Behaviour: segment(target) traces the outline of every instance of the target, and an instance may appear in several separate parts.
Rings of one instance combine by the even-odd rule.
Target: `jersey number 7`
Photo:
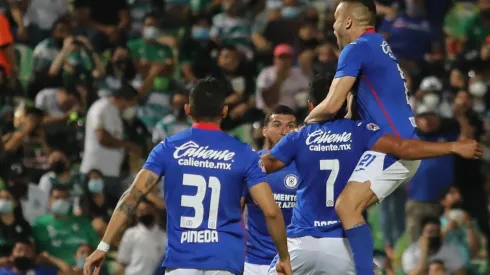
[[[184,174],[182,184],[184,185],[197,187],[197,191],[195,195],[192,196],[188,195],[182,195],[181,200],[181,206],[186,207],[193,208],[195,213],[193,217],[183,216],[180,219],[180,227],[183,228],[195,229],[200,227],[204,218],[204,207],[203,202],[205,198],[208,186],[211,190],[211,193],[207,229],[217,229],[217,222],[221,185],[219,179],[215,177],[209,177],[208,183],[203,176],[192,174]]]
[[[334,185],[336,181],[339,171],[339,161],[338,159],[335,159],[331,160],[320,160],[320,170],[322,170],[331,171],[328,178],[326,182],[326,207],[332,207],[335,205],[334,200]]]

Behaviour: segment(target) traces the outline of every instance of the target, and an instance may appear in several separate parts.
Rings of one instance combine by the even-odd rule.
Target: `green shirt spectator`
[[[464,24],[466,43],[465,47],[469,50],[479,50],[481,46],[485,40],[490,34],[490,2],[483,1],[479,1],[480,12],[469,18],[468,18]]]
[[[74,216],[69,213],[71,208],[69,191],[66,186],[54,186],[51,192],[49,204],[50,204],[50,213],[40,217],[35,221],[32,229],[34,237],[37,242],[40,251],[45,251],[71,265],[75,265],[75,260],[74,256],[80,244],[87,243],[94,247],[98,246],[99,238],[89,220],[83,217]]]

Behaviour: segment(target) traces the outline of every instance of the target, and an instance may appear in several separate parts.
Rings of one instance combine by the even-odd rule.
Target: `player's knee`
[[[355,214],[361,215],[365,208],[367,203],[368,199],[363,197],[364,192],[361,187],[365,187],[357,183],[349,183],[339,196],[335,204],[335,209],[340,218],[347,215],[357,215]]]

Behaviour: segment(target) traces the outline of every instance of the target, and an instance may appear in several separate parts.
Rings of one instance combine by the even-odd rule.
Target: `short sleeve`
[[[367,53],[365,48],[363,51],[362,43],[355,41],[345,46],[341,52],[339,57],[337,70],[334,78],[338,78],[346,76],[357,77],[361,69],[363,62],[364,57]]]
[[[132,239],[130,235],[131,235],[132,230],[130,229],[125,231],[120,243],[118,251],[118,259],[119,263],[124,264],[129,264],[131,259],[131,249],[133,246],[131,242]]]
[[[295,157],[297,148],[297,144],[296,144],[299,136],[299,132],[291,132],[281,139],[273,148],[270,153],[273,156],[284,163],[284,164],[288,165],[292,162],[293,162]]]
[[[149,155],[144,165],[143,164],[143,169],[145,169],[151,171],[160,177],[164,176],[165,168],[164,170],[165,162],[165,156],[166,140],[164,140],[153,148],[153,149]]]
[[[35,98],[35,107],[38,109],[45,111],[47,111],[45,107],[45,99],[44,94],[42,91],[38,93]]]
[[[417,266],[417,262],[418,260],[416,256],[413,252],[414,252],[413,249],[412,250],[410,246],[403,254],[402,257],[402,268],[405,274],[407,274],[411,271]]]
[[[268,69],[270,68],[264,68],[259,74],[257,78],[257,88],[260,89],[266,89],[272,86],[273,82],[268,76]]]
[[[99,108],[98,108],[91,117],[92,121],[93,119],[93,124],[92,124],[95,129],[99,129],[104,128],[105,125],[104,120],[104,110]]]
[[[252,151],[249,147],[245,163],[246,167],[245,172],[245,182],[247,183],[247,187],[250,188],[262,182],[266,182],[266,178],[265,169],[262,161],[256,152]]]
[[[359,140],[362,140],[367,143],[365,149],[369,150],[378,140],[382,135],[382,131],[380,131],[380,127],[376,124],[368,122],[364,122],[361,121],[357,122],[355,127],[357,136],[360,136]]]

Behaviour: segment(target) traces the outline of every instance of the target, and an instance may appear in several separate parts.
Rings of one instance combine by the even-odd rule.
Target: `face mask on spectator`
[[[135,117],[136,113],[136,108],[137,107],[133,106],[125,109],[124,110],[122,114],[123,119],[127,120],[131,120]]]
[[[51,210],[53,214],[58,215],[64,216],[65,215],[69,212],[71,206],[69,201],[68,201],[64,199],[57,199],[52,203]]]
[[[76,266],[80,268],[81,269],[83,269],[83,267],[85,263],[85,258],[81,257],[77,257],[75,258],[76,264]]]
[[[88,182],[88,188],[91,193],[99,193],[103,191],[103,186],[104,188],[103,181],[104,180],[98,179],[93,179]]]
[[[143,38],[146,40],[156,40],[159,34],[159,31],[157,27],[153,26],[147,26],[149,27],[145,27],[143,31]]]
[[[439,95],[432,93],[429,93],[425,94],[422,100],[423,104],[430,110],[431,110],[437,107],[439,103],[440,97],[439,99]]]
[[[292,19],[296,18],[299,14],[300,12],[299,8],[295,7],[287,6],[289,7],[286,7],[282,8],[281,12],[281,16],[285,18]]]
[[[13,262],[13,266],[19,270],[23,272],[24,272],[32,268],[33,266],[33,261],[31,258],[23,256],[18,256],[20,257],[14,257]]]
[[[145,226],[147,227],[151,227],[154,223],[155,217],[153,215],[149,214],[144,214],[146,215],[143,215],[138,218],[141,223]]]
[[[53,162],[50,167],[50,170],[54,172],[56,174],[60,174],[66,171],[67,170],[66,166],[64,162],[60,160]]]
[[[438,252],[442,245],[442,240],[440,236],[432,236],[434,237],[429,237],[428,241],[429,250],[431,254],[434,254]]]
[[[209,28],[201,27],[194,27],[191,34],[192,38],[199,40],[206,40],[210,38],[210,32]]]
[[[477,97],[482,97],[486,94],[487,90],[487,85],[485,85],[485,83],[481,81],[479,81],[474,83],[469,86],[469,92],[472,96]]]
[[[8,214],[12,213],[14,206],[13,202],[10,200],[4,199],[0,199],[0,213],[3,214]]]

